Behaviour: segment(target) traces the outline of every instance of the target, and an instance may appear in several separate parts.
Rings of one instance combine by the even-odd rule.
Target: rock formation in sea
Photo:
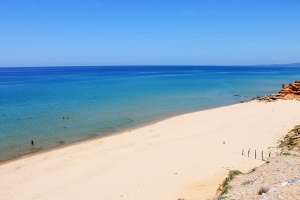
[[[250,100],[249,101],[250,101],[255,100],[262,101],[271,102],[275,101],[279,99],[288,100],[299,100],[300,102],[300,80],[297,80],[294,82],[289,83],[289,85],[282,84],[282,88],[278,93],[274,94],[272,94],[260,97],[256,97]],[[247,102],[249,102],[247,101],[242,101],[242,103]]]

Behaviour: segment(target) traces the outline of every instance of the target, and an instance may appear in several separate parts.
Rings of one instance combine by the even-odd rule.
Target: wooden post
[[[242,151],[242,155],[244,155],[244,148]]]
[[[249,147],[248,154],[248,158],[250,153],[250,149]]]
[[[256,149],[255,151],[255,160],[256,158]]]
[[[261,156],[262,154],[262,162],[264,160],[263,157],[263,150]]]

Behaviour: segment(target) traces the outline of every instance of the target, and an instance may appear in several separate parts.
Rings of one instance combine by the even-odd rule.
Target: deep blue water
[[[125,130],[164,118],[184,113],[233,104],[253,97],[277,92],[281,88],[281,84],[293,81],[300,78],[300,65],[296,67],[283,66],[253,67],[237,67],[155,66],[75,67],[0,68],[0,161],[16,157],[30,153],[97,137],[112,134],[119,131]],[[31,140],[35,141],[35,146],[31,148]]]

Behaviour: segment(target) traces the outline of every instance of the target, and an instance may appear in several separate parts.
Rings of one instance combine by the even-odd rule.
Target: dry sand
[[[162,199],[166,200],[182,198],[187,200],[194,199],[210,199],[214,197],[217,187],[227,175],[229,170],[238,169],[244,172],[263,163],[261,161],[241,155],[242,149],[254,149],[268,151],[268,147],[276,146],[277,140],[284,135],[296,124],[300,124],[300,101],[279,101],[271,103],[251,102],[182,115],[165,120],[130,131],[109,137],[86,142],[36,155],[30,156],[0,165],[0,199],[93,199],[108,199],[112,200],[119,199]]]

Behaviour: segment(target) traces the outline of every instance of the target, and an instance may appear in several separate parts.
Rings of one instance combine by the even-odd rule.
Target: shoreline
[[[228,170],[236,169],[246,171],[263,163],[262,161],[241,156],[241,149],[246,148],[265,150],[276,145],[276,140],[285,135],[287,130],[292,128],[295,122],[300,124],[300,101],[281,101],[271,103],[253,102],[237,104],[188,113],[162,120],[137,128],[101,138],[97,138],[68,146],[63,146],[58,149],[41,152],[9,161],[5,163],[0,163],[0,197],[7,199],[17,199],[22,195],[23,199],[79,199],[80,195],[86,195],[90,199],[97,199],[100,195],[104,199],[196,199],[213,198],[220,182],[227,176]],[[51,187],[47,187],[48,180],[52,183]]]
[[[65,148],[75,145],[81,144],[83,143],[101,139],[110,137],[128,132],[130,132],[147,126],[156,124],[156,123],[167,120],[172,118],[177,117],[184,115],[200,112],[210,110],[238,104],[243,103],[247,103],[245,102],[239,102],[241,103],[236,103],[215,107],[209,107],[189,112],[182,112],[178,114],[169,116],[170,117],[163,117],[159,119],[148,122],[138,125],[134,126],[130,129],[128,128],[105,135],[101,136],[101,135],[88,139],[84,139],[84,140],[62,145],[57,146],[52,148],[41,150],[39,150],[33,153],[30,153],[19,156],[14,157],[4,160],[0,160],[0,166],[3,164],[16,161],[17,160],[33,156],[40,154]]]

